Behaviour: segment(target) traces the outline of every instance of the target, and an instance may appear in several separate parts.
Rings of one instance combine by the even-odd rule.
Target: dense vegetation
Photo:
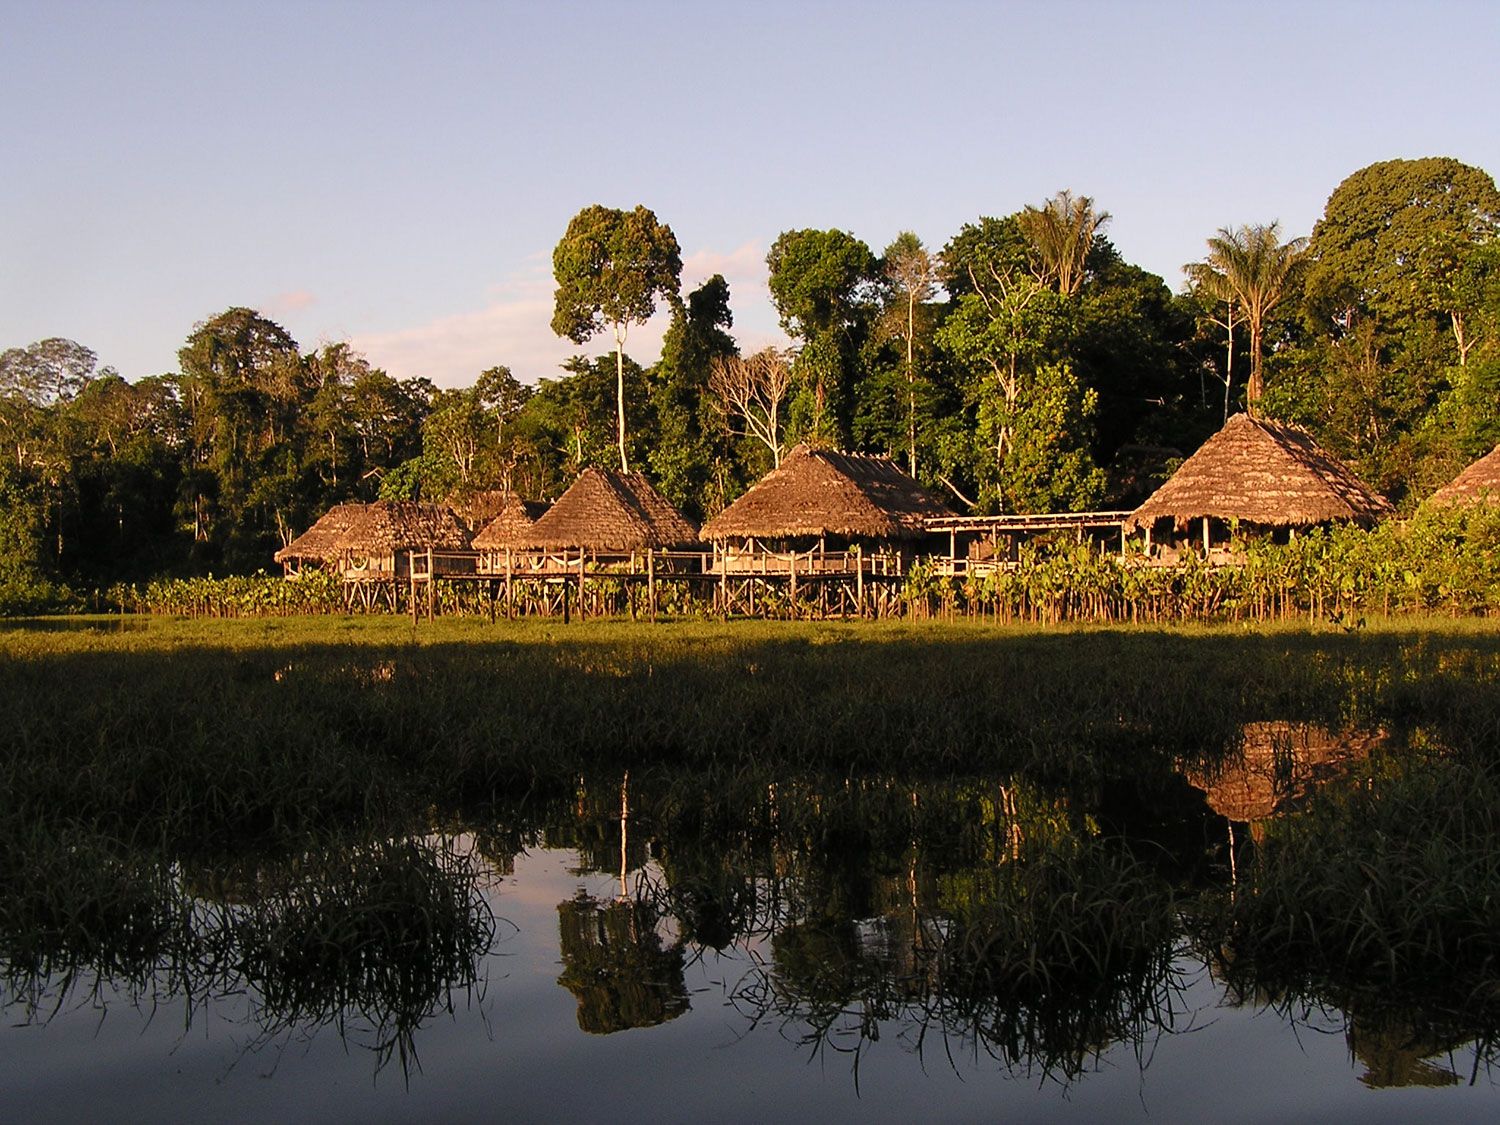
[[[1311,237],[1284,239],[1275,223],[1221,229],[1180,291],[1124,260],[1104,235],[1109,217],[1088,198],[1063,192],[1038,206],[965,224],[937,253],[906,232],[879,254],[843,230],[786,230],[768,253],[772,299],[797,346],[786,356],[739,357],[727,283],[718,275],[682,295],[677,239],[648,209],[585,208],[557,245],[557,332],[579,342],[612,330],[615,356],[570,361],[565,376],[527,386],[502,365],[477,374],[472,386],[441,390],[424,378],[395,380],[340,343],[304,353],[284,329],[250,309],[230,308],[195,325],[179,352],[178,371],[127,383],[72,340],[50,339],[0,353],[0,604],[13,611],[66,601],[65,592],[166,575],[251,572],[334,501],[383,497],[442,498],[506,484],[532,497],[553,497],[583,465],[629,463],[695,518],[720,510],[799,439],[888,454],[960,505],[1007,512],[1133,504],[1241,405],[1304,424],[1378,487],[1409,507],[1500,437],[1500,196],[1488,173],[1445,158],[1385,161],[1358,171],[1337,187]],[[664,301],[672,317],[660,358],[645,368],[625,354],[626,331]]]

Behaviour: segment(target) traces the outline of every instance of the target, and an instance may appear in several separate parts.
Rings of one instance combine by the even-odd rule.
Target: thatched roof
[[[777,538],[832,535],[876,539],[909,539],[924,536],[928,518],[954,515],[951,509],[900,469],[890,458],[809,448],[800,444],[773,470],[703,528],[703,540],[743,537]]]
[[[1466,468],[1451,482],[1438,490],[1424,502],[1434,507],[1463,506],[1482,504],[1500,505],[1500,443],[1494,450]]]
[[[535,524],[524,542],[511,545],[550,549],[583,548],[606,551],[680,547],[695,543],[698,530],[651,485],[642,474],[588,467]]]
[[[385,555],[402,550],[420,550],[459,551],[469,549],[470,535],[454,511],[444,505],[407,501],[379,501],[365,506],[337,544],[342,553],[368,557]]]
[[[326,562],[341,554],[341,541],[350,528],[363,514],[365,504],[352,502],[337,505],[326,512],[306,531],[276,553],[274,557],[278,563],[293,559]]]
[[[491,500],[487,505],[492,511],[471,543],[476,550],[499,550],[521,547],[529,543],[536,520],[547,511],[547,504],[523,500],[514,493],[497,492],[482,494],[490,498],[499,498],[498,503]]]
[[[1269,527],[1307,526],[1333,521],[1371,523],[1392,511],[1389,502],[1363,485],[1346,467],[1326,453],[1304,429],[1238,414],[1182,464],[1176,473],[1141,505],[1127,521],[1127,528],[1147,527],[1159,519],[1171,518],[1179,530],[1198,518],[1234,519]]]

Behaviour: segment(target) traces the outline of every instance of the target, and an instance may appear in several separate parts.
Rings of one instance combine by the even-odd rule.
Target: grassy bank
[[[419,627],[391,618],[298,618],[220,622],[104,618],[0,631],[0,725],[11,748],[0,768],[10,815],[32,823],[66,817],[120,832],[210,842],[376,818],[393,809],[460,807],[504,790],[597,767],[688,769],[724,776],[806,770],[931,776],[1002,770],[1084,788],[1157,773],[1233,750],[1245,722],[1294,719],[1334,727],[1383,725],[1481,755],[1500,743],[1500,632],[1475,622],[1388,626],[1355,634],[1293,630],[972,628],[961,625],[710,623],[558,625],[447,620]]]

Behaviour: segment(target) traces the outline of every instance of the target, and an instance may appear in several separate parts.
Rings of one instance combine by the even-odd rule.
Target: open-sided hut
[[[885,558],[898,572],[917,544],[929,536],[927,520],[954,514],[947,506],[886,457],[832,451],[799,445],[773,470],[704,527],[701,538],[714,544],[716,568],[732,572],[772,572],[789,568],[846,569],[855,566],[855,559]],[[811,554],[805,562],[793,558],[799,553]]]
[[[640,474],[592,467],[585,470],[564,493],[535,523],[520,545],[563,561],[572,551],[599,560],[633,559],[644,553],[690,547],[697,542],[697,529]]]
[[[545,503],[526,501],[513,493],[505,492],[484,495],[498,497],[497,501],[486,505],[490,515],[471,542],[478,555],[477,564],[479,573],[487,574],[505,573],[508,566],[513,566],[518,552],[525,552],[531,545],[535,523],[548,509]]]
[[[1369,526],[1392,511],[1390,503],[1360,482],[1348,468],[1324,451],[1305,429],[1238,414],[1180,466],[1179,470],[1128,517],[1127,530],[1146,529],[1148,548],[1153,534],[1187,544],[1194,523],[1200,525],[1204,548],[1227,541],[1231,521],[1281,535],[1321,524],[1348,522]]]
[[[365,507],[363,503],[351,502],[337,505],[327,511],[310,527],[275,554],[275,560],[282,564],[286,577],[295,577],[307,566],[323,567],[336,566],[343,554],[342,539],[361,516]]]
[[[1424,503],[1429,507],[1457,507],[1481,505],[1500,506],[1500,443],[1490,453],[1467,467],[1452,481],[1432,494]]]
[[[452,509],[444,505],[407,501],[378,501],[364,506],[339,540],[340,568],[346,577],[405,577],[411,574],[426,575],[430,558],[433,575],[474,573],[475,561],[467,528]]]

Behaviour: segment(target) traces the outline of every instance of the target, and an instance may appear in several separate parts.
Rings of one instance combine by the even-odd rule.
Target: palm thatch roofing
[[[1148,527],[1158,519],[1171,518],[1179,531],[1199,518],[1234,519],[1268,527],[1301,527],[1339,520],[1370,524],[1393,511],[1387,499],[1370,490],[1342,464],[1325,452],[1305,429],[1236,414],[1126,520],[1127,528]]]
[[[642,474],[590,467],[581,474],[548,511],[537,520],[524,542],[510,545],[547,549],[579,548],[600,551],[631,551],[644,548],[673,548],[695,544],[698,530],[650,484]]]
[[[326,562],[342,554],[341,542],[344,536],[363,513],[365,505],[357,502],[338,504],[326,512],[306,531],[277,552],[274,557],[277,562],[285,562],[293,559]]]
[[[365,506],[339,540],[340,552],[359,557],[379,557],[402,551],[420,550],[463,551],[470,547],[470,534],[455,512],[445,505],[408,501],[378,501]]]
[[[1490,453],[1467,467],[1452,481],[1432,494],[1425,503],[1434,507],[1466,506],[1486,503],[1500,505],[1500,443]]]
[[[485,503],[491,510],[471,544],[476,550],[489,551],[521,547],[529,543],[536,520],[547,511],[547,504],[523,500],[512,492],[483,493],[488,498],[499,498],[498,503],[491,499]]]
[[[832,451],[799,445],[774,469],[703,528],[703,540],[734,538],[781,538],[824,535],[885,540],[919,538],[926,534],[927,519],[954,515],[951,509],[886,457]]]

